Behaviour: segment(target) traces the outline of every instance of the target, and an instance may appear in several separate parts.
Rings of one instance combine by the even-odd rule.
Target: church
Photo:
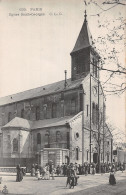
[[[0,98],[0,167],[15,167],[18,163],[22,166],[27,166],[36,163],[43,166],[50,161],[53,162],[54,166],[62,165],[62,163],[75,163],[82,164],[85,162],[93,163],[112,162],[113,158],[112,154],[113,148],[113,137],[106,123],[106,114],[105,97],[99,78],[100,55],[97,52],[94,46],[93,39],[88,27],[87,16],[85,10],[84,21],[72,52],[70,53],[71,59],[71,78],[67,80],[67,71],[65,71],[65,79],[60,81],[37,88]]]

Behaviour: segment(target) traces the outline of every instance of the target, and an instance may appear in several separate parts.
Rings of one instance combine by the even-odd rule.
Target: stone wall
[[[28,156],[29,148],[30,145],[29,140],[29,131],[17,130],[18,129],[14,130],[4,130],[3,133],[3,157],[6,158],[10,157],[13,158],[27,158],[31,156]],[[17,151],[14,151],[13,144],[13,140],[16,139],[17,139],[18,142]]]
[[[73,89],[75,90],[64,91],[64,92],[51,95],[43,96],[43,97],[26,100],[20,102],[12,103],[14,104],[5,105],[0,107],[0,126],[3,126],[8,123],[8,116],[10,111],[11,113],[11,115],[10,120],[17,116],[17,117],[21,117],[23,108],[24,110],[24,114],[23,118],[30,120],[37,120],[36,117],[36,108],[39,108],[38,116],[39,120],[40,120],[52,118],[59,118],[65,116],[74,115],[80,111],[79,109],[78,92],[79,89]],[[73,99],[75,102],[75,109],[73,112],[71,103]],[[55,103],[56,108],[53,114],[53,106]]]
[[[67,138],[67,133],[69,133],[69,127],[63,126],[59,126],[57,127],[53,127],[42,129],[37,129],[32,131],[32,144],[33,142],[32,150],[34,154],[44,148],[48,148],[48,143],[49,143],[49,147],[52,148],[62,148],[67,149],[68,145]],[[40,134],[41,138],[41,144],[37,144],[37,134]],[[48,141],[48,136],[46,135],[48,131],[49,135],[49,142]]]
[[[76,163],[81,164],[82,162],[82,115],[80,112],[79,114],[72,118],[72,120],[70,122],[71,131],[72,137],[70,143],[71,141],[70,145],[71,147],[70,156],[70,162],[74,162],[72,163],[78,162]],[[78,158],[77,155],[77,149],[78,151]]]

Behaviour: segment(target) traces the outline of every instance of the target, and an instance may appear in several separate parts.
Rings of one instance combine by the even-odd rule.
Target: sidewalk
[[[0,184],[0,190],[1,192],[3,188],[5,184],[6,185],[9,193],[10,195],[15,194],[35,195],[51,195],[70,194],[72,193],[77,194],[75,193],[83,194],[82,192],[89,189],[94,188],[107,185],[107,189],[108,187],[112,188],[111,187],[108,183],[109,174],[108,173],[104,174],[88,175],[87,176],[81,175],[79,176],[78,185],[73,189],[66,188],[66,177],[55,177],[55,180],[49,179],[51,180],[39,180],[38,182],[37,178],[29,176],[31,175],[29,174],[27,174],[24,178],[22,182],[16,182],[16,175],[14,172],[13,174],[11,173],[0,172],[0,178],[2,175],[3,182],[2,180],[2,184]],[[126,170],[124,173],[118,172],[115,174],[116,180],[117,178],[117,183],[122,182],[120,181],[125,181],[126,184]]]

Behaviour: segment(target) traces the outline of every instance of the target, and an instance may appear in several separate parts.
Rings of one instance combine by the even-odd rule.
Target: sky
[[[37,1],[29,0],[5,0],[0,2],[0,25],[1,27],[0,32],[0,97],[5,96],[41,86],[64,79],[64,70],[67,70],[67,77],[71,78],[71,60],[70,53],[74,46],[84,20],[84,10],[87,9],[87,14],[88,24],[98,52],[104,48],[108,50],[113,47],[109,42],[101,44],[98,40],[99,36],[105,37],[110,32],[107,28],[103,26],[99,29],[99,25],[106,25],[110,20],[109,28],[120,23],[119,17],[125,17],[125,6],[117,6],[107,11],[102,12],[102,8],[87,0],[87,7],[83,0],[35,0]],[[105,92],[106,98],[106,109],[107,121],[113,125],[117,131],[124,132],[125,130],[125,98],[124,93],[121,95],[109,95]],[[124,66],[125,62],[124,48],[122,43],[117,43],[114,47],[117,51],[121,51],[121,53],[117,54],[118,59],[122,66]],[[121,84],[125,80],[124,75],[114,75],[113,77],[106,86],[110,89],[109,83]],[[104,83],[109,78],[110,74],[106,71],[101,71],[100,76],[101,82]],[[116,66],[114,62],[106,61],[106,67],[110,69],[116,69]],[[103,7],[102,3],[103,0],[97,0],[98,5],[105,9],[110,7]],[[102,57],[108,55],[104,52]],[[29,16],[29,14],[36,14],[33,16]],[[39,11],[35,10],[38,7]],[[101,13],[99,16],[96,14]],[[37,15],[41,13],[41,16]]]

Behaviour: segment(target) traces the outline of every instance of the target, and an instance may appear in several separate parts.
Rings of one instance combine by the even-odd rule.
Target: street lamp
[[[45,135],[46,136],[48,137],[48,148],[50,148],[49,139],[50,135],[48,131],[47,131]]]
[[[20,130],[19,135],[19,164],[21,161],[21,146],[22,136],[22,132]]]

